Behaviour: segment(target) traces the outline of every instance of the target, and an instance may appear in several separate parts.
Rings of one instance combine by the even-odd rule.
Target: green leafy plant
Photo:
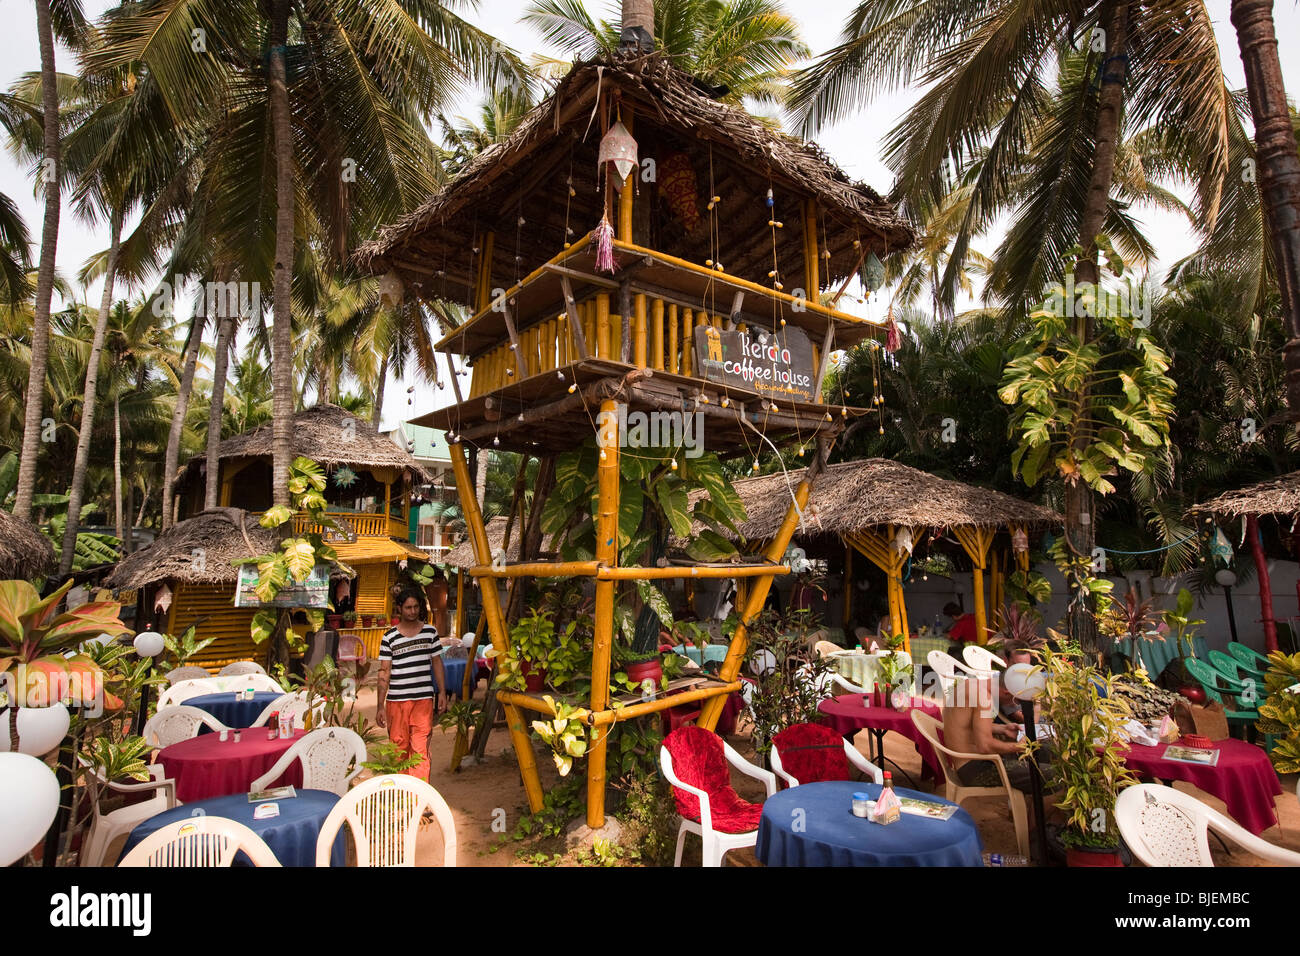
[[[407,754],[390,742],[386,740],[369,745],[367,749],[369,759],[362,762],[362,766],[376,775],[396,774],[403,773],[419,764],[422,758],[416,753]]]
[[[1069,816],[1064,838],[1067,847],[1115,847],[1120,840],[1114,819],[1114,806],[1120,789],[1136,781],[1123,759],[1124,739],[1121,732],[1131,714],[1127,702],[1112,690],[1111,679],[1081,657],[1077,659],[1049,649],[1040,652],[1047,682],[1041,700],[1043,721],[1054,726],[1052,774],[1058,776],[1063,793],[1057,805]]]
[[[354,731],[368,743],[382,738],[382,733],[364,717],[358,706],[357,692],[365,681],[368,670],[359,670],[356,678],[339,669],[334,660],[327,654],[316,667],[309,670],[300,678],[281,671],[281,682],[286,691],[303,694],[313,705],[304,715],[304,729],[311,730],[320,727],[343,727]]]
[[[757,685],[744,711],[753,724],[752,739],[757,753],[765,756],[770,750],[772,737],[792,724],[816,721],[818,704],[831,693],[826,686],[831,662],[810,650],[806,634],[816,621],[811,612],[800,610],[781,615],[765,611],[749,628],[748,660],[750,672],[756,675]],[[754,668],[755,660],[761,657],[766,664],[775,663],[769,671],[766,667]]]
[[[572,767],[574,758],[585,756],[588,746],[587,726],[579,719],[575,719],[572,715],[582,709],[556,700],[548,695],[543,698],[554,711],[554,717],[546,720],[533,720],[531,727],[552,749],[553,758],[560,776],[567,776]]]
[[[625,776],[616,784],[623,794],[623,804],[618,816],[624,826],[623,839],[636,860],[650,866],[670,866],[673,862],[679,820],[669,785],[658,773]]]
[[[1277,650],[1269,654],[1270,667],[1265,679],[1268,696],[1259,708],[1260,718],[1256,726],[1262,733],[1274,735],[1277,739],[1270,756],[1278,773],[1300,773],[1300,654],[1287,655]]]
[[[192,625],[181,634],[177,636],[163,634],[165,649],[167,670],[172,670],[185,665],[197,654],[216,640],[216,636],[195,641],[196,625]]]
[[[460,700],[450,705],[439,719],[439,726],[445,734],[449,730],[455,730],[456,737],[449,765],[450,772],[457,772],[468,749],[470,732],[476,725],[482,710],[482,703],[476,700]]]
[[[1170,665],[1177,668],[1178,679],[1184,683],[1190,680],[1185,663],[1188,653],[1194,655],[1193,644],[1197,629],[1206,621],[1191,617],[1195,604],[1195,599],[1190,590],[1183,588],[1179,590],[1174,608],[1164,610],[1160,613],[1168,632],[1166,639],[1174,640],[1178,654],[1177,662]]]

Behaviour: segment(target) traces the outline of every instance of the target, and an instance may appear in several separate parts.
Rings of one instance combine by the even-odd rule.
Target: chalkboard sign
[[[814,394],[815,376],[811,343],[802,330],[789,326],[775,333],[760,329],[749,329],[744,332],[717,330],[707,325],[695,328],[695,353],[697,373],[708,381],[754,392],[765,397],[809,402],[821,400]]]

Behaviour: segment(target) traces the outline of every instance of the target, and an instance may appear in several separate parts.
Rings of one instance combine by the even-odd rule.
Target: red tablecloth
[[[304,735],[305,731],[297,729],[293,738],[267,740],[267,728],[242,728],[240,743],[234,743],[233,737],[225,742],[220,741],[218,733],[211,733],[180,742],[159,750],[155,761],[164,766],[167,777],[176,781],[176,798],[182,803],[247,792],[252,781],[267,772],[294,741]],[[295,761],[271,786],[290,785],[302,787],[301,762]]]
[[[1283,793],[1277,774],[1263,749],[1247,742],[1229,738],[1215,742],[1212,746],[1220,751],[1217,766],[1208,766],[1164,759],[1165,744],[1152,747],[1132,744],[1127,752],[1126,763],[1134,773],[1162,780],[1183,780],[1224,801],[1227,814],[1255,835],[1278,823],[1274,797]]]
[[[823,700],[818,708],[829,726],[842,735],[862,729],[870,729],[896,732],[912,740],[925,766],[936,780],[943,780],[944,776],[936,753],[910,718],[911,707],[901,712],[890,708],[865,706],[863,694],[849,694]],[[942,719],[940,707],[913,697],[914,706],[919,702],[921,711],[937,718]]]

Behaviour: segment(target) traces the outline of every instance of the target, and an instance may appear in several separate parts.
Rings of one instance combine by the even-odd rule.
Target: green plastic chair
[[[1254,681],[1257,689],[1262,691],[1265,687],[1264,672],[1251,665],[1246,664],[1230,654],[1217,650],[1208,651],[1209,661],[1214,668],[1223,675],[1238,679],[1250,678]]]
[[[1227,646],[1228,653],[1243,667],[1262,672],[1266,671],[1271,666],[1268,658],[1239,642],[1229,642]]]
[[[1256,723],[1259,719],[1257,704],[1266,694],[1265,688],[1252,681],[1250,684],[1222,673],[1204,661],[1188,657],[1185,662],[1188,671],[1201,685],[1209,699],[1219,702],[1224,708],[1225,716],[1230,725],[1237,724],[1244,726],[1253,743]],[[1236,710],[1230,708],[1242,706],[1238,701],[1243,695],[1256,700],[1256,709]],[[1266,752],[1271,751],[1274,743],[1274,736],[1266,734],[1264,744]],[[1220,684],[1226,685],[1220,690]]]

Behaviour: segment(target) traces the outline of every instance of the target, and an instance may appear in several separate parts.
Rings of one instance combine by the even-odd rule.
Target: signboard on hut
[[[788,325],[777,333],[754,327],[743,331],[725,331],[702,325],[694,330],[697,367],[706,380],[731,387],[749,390],[766,397],[806,402],[816,401],[812,346],[806,334],[800,329]]]
[[[247,564],[239,566],[238,583],[235,598],[235,607],[264,608],[299,608],[328,609],[330,605],[329,598],[329,580],[330,566],[324,563],[315,565],[307,579],[299,583],[290,579],[271,602],[265,604],[259,600],[255,590],[259,579],[259,573],[255,564]]]

